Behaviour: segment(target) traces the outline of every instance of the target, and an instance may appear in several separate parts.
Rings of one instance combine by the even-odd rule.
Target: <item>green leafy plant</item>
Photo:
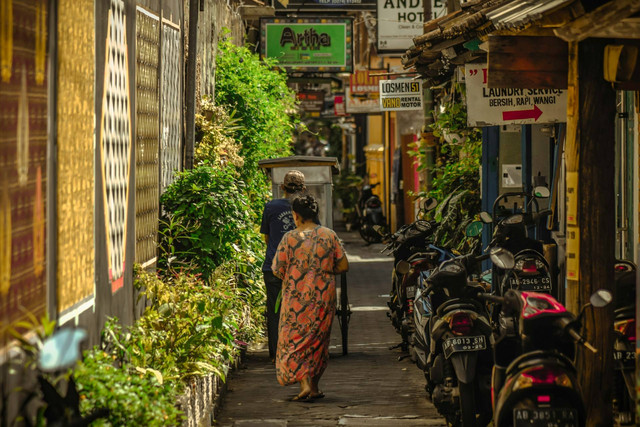
[[[247,193],[249,204],[257,221],[269,194],[270,186],[265,175],[258,166],[258,161],[262,159],[287,156],[291,154],[292,137],[294,129],[299,120],[297,111],[295,93],[286,85],[287,75],[277,68],[277,62],[272,59],[261,60],[258,55],[247,48],[234,45],[229,38],[219,41],[218,50],[216,76],[215,101],[216,105],[224,106],[228,111],[234,111],[234,116],[238,121],[234,136],[241,146],[240,154],[244,160],[244,166],[239,170],[241,179],[247,183]]]
[[[244,159],[240,153],[242,146],[234,138],[234,133],[242,129],[239,125],[240,120],[234,116],[234,114],[229,115],[223,106],[216,106],[209,97],[205,97],[201,103],[201,114],[196,115],[196,136],[195,159],[197,164],[209,163],[209,164],[223,167],[229,164],[241,169],[244,164]]]
[[[177,178],[167,189],[160,200],[167,215],[173,223],[179,224],[180,232],[176,235],[167,235],[171,230],[163,228],[161,231],[166,239],[171,239],[175,249],[165,249],[163,253],[171,253],[179,260],[192,262],[195,272],[203,274],[206,279],[222,262],[230,260],[243,251],[257,252],[263,248],[263,243],[255,228],[246,199],[246,191],[244,182],[238,179],[234,169],[230,167],[216,168],[205,164],[179,174]],[[189,259],[184,259],[186,253]]]
[[[349,173],[346,169],[334,180],[334,191],[336,195],[342,202],[342,211],[345,222],[353,222],[357,216],[356,207],[360,194],[360,190],[363,181],[362,177]]]
[[[415,194],[416,197],[434,197],[438,202],[438,208],[427,215],[438,221],[439,225],[434,237],[437,244],[465,253],[478,250],[480,241],[478,237],[468,239],[465,235],[465,228],[476,217],[480,210],[480,171],[482,148],[482,138],[480,129],[467,127],[467,113],[464,98],[464,88],[453,82],[450,89],[442,98],[438,113],[434,112],[435,121],[431,126],[434,135],[439,137],[439,144],[435,147],[436,157],[435,165],[431,171],[433,174],[432,185],[429,191],[425,191]],[[419,142],[416,149],[409,153],[418,159],[419,170],[424,170],[426,166],[425,156],[428,148],[424,143]]]
[[[105,408],[109,410],[108,418],[96,421],[92,424],[97,426],[108,425],[116,426],[133,425],[158,426],[173,425],[181,425],[181,412],[175,404],[178,397],[178,390],[175,383],[159,381],[156,376],[150,375],[130,364],[121,364],[114,354],[101,350],[98,346],[85,352],[83,361],[78,363],[74,371],[75,378],[81,403],[80,407],[82,412],[87,414],[96,408]]]

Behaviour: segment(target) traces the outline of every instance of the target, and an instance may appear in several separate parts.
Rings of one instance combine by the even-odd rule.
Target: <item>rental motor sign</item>
[[[487,64],[466,64],[465,69],[465,75],[467,102],[467,108],[468,126],[483,126],[513,124],[533,124],[561,122],[566,122],[567,96],[566,90],[552,89],[489,88],[487,86]]]
[[[394,80],[382,80],[379,82],[380,100],[380,111],[387,111],[422,110],[422,81],[410,79],[396,79]]]

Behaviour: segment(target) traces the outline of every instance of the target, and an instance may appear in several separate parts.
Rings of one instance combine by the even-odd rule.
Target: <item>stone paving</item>
[[[361,426],[442,426],[446,424],[426,398],[423,375],[408,358],[397,360],[405,354],[398,349],[388,350],[400,341],[386,314],[386,295],[389,291],[392,263],[390,258],[380,253],[382,244],[366,245],[357,233],[339,232],[344,241],[351,265],[348,275],[348,293],[352,311],[349,333],[348,355],[342,356],[340,328],[336,318],[333,326],[329,365],[319,386],[327,396],[312,403],[301,403],[287,401],[299,391],[298,386],[282,387],[276,382],[274,366],[269,363],[267,350],[263,346],[249,350],[242,367],[230,375],[228,389],[217,417],[217,426],[232,427]]]

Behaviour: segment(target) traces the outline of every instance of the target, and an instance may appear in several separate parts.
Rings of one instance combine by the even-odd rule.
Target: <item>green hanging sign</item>
[[[279,65],[293,71],[334,72],[352,72],[353,68],[352,41],[352,19],[336,19],[316,18],[294,19],[267,18],[261,20],[261,53],[263,57],[278,59]]]

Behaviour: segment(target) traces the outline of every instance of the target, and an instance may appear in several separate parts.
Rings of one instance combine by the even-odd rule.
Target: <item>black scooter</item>
[[[505,193],[496,200],[493,207],[493,216],[484,211],[479,215],[484,223],[495,224],[489,247],[501,247],[513,253],[515,258],[515,267],[508,271],[494,267],[492,271],[492,283],[497,294],[502,295],[509,289],[551,293],[554,287],[549,264],[543,254],[543,246],[541,242],[528,236],[527,227],[532,226],[539,226],[540,222],[552,212],[548,210],[539,211],[536,198],[549,197],[549,190],[545,187],[535,187],[532,196],[525,193]],[[500,203],[514,197],[519,198],[531,197],[531,201],[522,213],[512,213],[505,217],[500,218],[498,207]]]
[[[386,220],[383,213],[381,199],[373,193],[372,189],[376,187],[379,183],[363,186],[361,192],[357,205],[358,217],[358,227],[360,235],[368,244],[381,242],[382,236],[380,228],[386,228]]]
[[[468,281],[469,269],[480,261],[489,258],[496,264],[505,269],[513,268],[513,257],[511,253],[500,248],[493,248],[488,255],[476,256],[470,255],[459,257],[443,262],[431,274],[427,280],[429,287],[425,292],[429,297],[432,313],[429,325],[431,350],[427,363],[427,389],[431,394],[431,399],[435,407],[447,420],[448,424],[458,426],[486,426],[491,419],[491,409],[490,392],[492,360],[491,343],[492,329],[487,308],[477,297],[485,289],[475,283]]]
[[[579,333],[580,324],[576,317],[550,295],[543,293],[520,291],[509,288],[502,297],[487,294],[479,295],[481,299],[499,304],[501,308],[499,327],[495,337],[494,350],[494,367],[492,381],[492,397],[495,427],[553,426],[576,427],[585,425],[586,414],[573,361],[575,353],[575,344],[579,344],[594,352],[596,351]],[[612,294],[605,290],[599,290],[591,297],[591,306],[603,307],[612,301]]]
[[[389,308],[388,316],[391,320],[394,327],[402,338],[401,343],[391,347],[391,349],[400,347],[403,351],[409,349],[409,340],[413,330],[413,302],[418,282],[418,277],[422,269],[435,267],[435,261],[431,257],[431,252],[428,248],[433,241],[432,237],[435,230],[435,222],[418,219],[414,222],[404,226],[394,233],[383,237],[387,244],[381,252],[394,255],[394,267],[392,273],[391,288],[387,304]],[[422,202],[420,206],[420,211],[425,212],[434,208],[437,204],[437,200],[429,198]]]
[[[636,384],[635,379],[636,339],[636,321],[635,317],[636,307],[636,266],[632,262],[620,260],[616,262],[614,275],[616,289],[614,317],[614,401],[614,417],[617,425],[634,425],[635,421]]]

